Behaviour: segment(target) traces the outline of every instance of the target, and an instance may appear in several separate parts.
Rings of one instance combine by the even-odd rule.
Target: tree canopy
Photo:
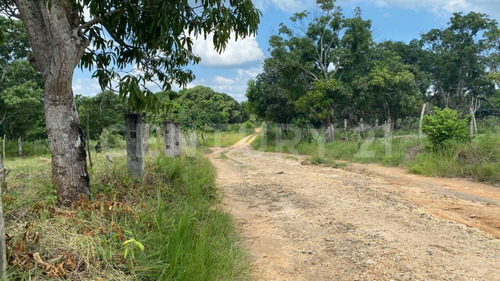
[[[162,0],[102,1],[80,0],[0,0],[0,13],[22,20],[32,51],[28,57],[33,67],[40,72],[44,80],[44,104],[48,139],[52,154],[52,171],[53,183],[57,187],[59,203],[69,206],[81,196],[89,196],[89,174],[86,167],[85,143],[72,91],[73,70],[78,66],[93,71],[93,77],[97,78],[102,88],[112,90],[118,89],[122,100],[128,100],[128,110],[138,112],[148,108],[152,110],[158,106],[157,99],[146,85],[153,80],[157,81],[164,90],[169,90],[172,84],[184,85],[195,77],[186,66],[201,61],[192,51],[193,39],[198,36],[206,38],[209,34],[213,34],[213,42],[217,51],[222,51],[230,38],[238,39],[256,33],[261,14],[249,0],[233,0],[229,1],[213,0]]]
[[[184,89],[176,93],[172,91],[157,93],[164,111],[158,112],[148,112],[146,120],[154,122],[162,122],[165,120],[170,120],[182,123],[184,128],[201,129],[209,127],[216,127],[229,124],[240,123],[248,120],[248,115],[243,106],[227,94],[215,92],[210,88],[202,86],[197,86],[190,89]]]
[[[430,103],[441,108],[451,107],[458,110],[461,115],[473,114],[481,108],[481,115],[500,114],[500,96],[498,88],[500,84],[500,33],[497,22],[484,14],[473,12],[467,14],[455,13],[446,27],[439,29],[433,29],[408,43],[389,41],[375,43],[372,38],[371,21],[363,19],[361,9],[355,9],[352,17],[346,17],[335,0],[318,0],[315,8],[296,13],[291,17],[289,25],[281,24],[278,34],[269,37],[270,57],[265,60],[263,72],[247,85],[248,109],[261,118],[270,121],[283,122],[279,117],[286,108],[288,122],[299,124],[321,124],[325,125],[327,142],[332,135],[327,131],[344,119],[356,124],[362,118],[370,122],[390,120],[397,123],[410,118],[418,118],[423,104]],[[282,110],[268,110],[278,108]]]

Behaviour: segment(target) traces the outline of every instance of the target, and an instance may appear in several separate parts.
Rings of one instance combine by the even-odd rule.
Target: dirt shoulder
[[[351,164],[343,169],[305,165],[301,165],[301,157],[291,157],[286,155],[254,151],[248,144],[251,136],[231,147],[217,150],[209,156],[217,170],[217,182],[225,193],[225,205],[237,220],[254,258],[256,274],[265,280],[500,280],[500,234],[500,193],[498,188],[462,180],[430,178],[407,174],[400,169],[382,167],[375,165]]]

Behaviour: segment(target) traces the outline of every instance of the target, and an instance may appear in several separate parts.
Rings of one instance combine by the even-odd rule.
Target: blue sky
[[[206,41],[197,39],[193,51],[202,57],[202,63],[191,67],[197,78],[186,87],[201,85],[210,87],[216,91],[229,94],[239,101],[245,100],[246,83],[261,72],[263,61],[268,55],[268,42],[269,36],[276,34],[280,23],[288,23],[290,18],[295,12],[313,8],[316,0],[253,0],[254,4],[260,9],[263,14],[257,36],[229,43],[224,53],[219,55],[214,51],[210,38]],[[445,27],[453,12],[464,12],[475,11],[489,14],[492,18],[500,20],[500,0],[344,0],[338,1],[346,17],[352,16],[354,8],[360,6],[363,18],[372,20],[373,39],[377,42],[388,40],[395,40],[408,42],[433,28],[440,28]],[[76,69],[73,84],[74,93],[92,96],[100,92],[99,83],[90,77],[90,73]],[[159,89],[153,86],[151,90],[155,91]],[[173,90],[180,90],[175,85]]]

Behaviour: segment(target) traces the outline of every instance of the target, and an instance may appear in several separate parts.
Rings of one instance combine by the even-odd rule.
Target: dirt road
[[[244,235],[244,242],[249,247],[254,258],[255,271],[260,280],[500,280],[500,198],[500,188],[461,180],[428,178],[407,174],[401,169],[380,167],[376,165],[351,164],[342,169],[301,164],[302,157],[253,151],[247,143],[251,136],[229,148],[217,149],[209,156],[217,169],[217,182],[225,193],[225,205],[237,221]]]

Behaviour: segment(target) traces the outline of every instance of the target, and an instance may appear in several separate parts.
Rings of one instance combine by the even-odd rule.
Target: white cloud
[[[246,100],[246,96],[247,84],[250,79],[254,79],[258,74],[262,72],[262,68],[260,65],[259,67],[243,68],[236,69],[236,75],[231,77],[225,77],[217,75],[212,78],[212,83],[200,83],[200,81],[194,81],[194,83],[212,88],[214,91],[228,94],[240,102]]]
[[[212,67],[222,67],[242,65],[255,62],[264,58],[264,52],[259,48],[258,43],[255,37],[248,37],[244,39],[236,41],[232,40],[229,41],[223,53],[219,54],[214,50],[213,35],[209,35],[206,41],[199,37],[194,41],[193,52],[202,58],[201,64]]]
[[[87,78],[74,78],[73,81],[72,86],[74,94],[78,94],[86,96],[94,96],[101,92],[101,89],[99,84],[96,80]]]
[[[220,76],[215,76],[213,80],[215,84],[222,85],[230,85],[235,83],[236,82],[232,79],[227,78]]]
[[[382,8],[385,8],[393,6],[418,10],[424,9],[432,12],[441,17],[445,17],[449,18],[451,12],[466,12],[473,11],[485,13],[497,19],[500,19],[500,0],[339,0],[338,4],[367,3],[371,3],[375,6]],[[257,8],[266,11],[271,5],[283,11],[292,13],[306,9],[309,9],[315,5],[315,0],[257,0],[253,2]]]
[[[485,13],[495,18],[500,18],[500,1],[488,0],[369,0],[375,5],[383,8],[393,6],[417,10],[424,9],[432,12],[441,17],[449,17],[449,14],[455,12],[466,12],[473,11]],[[357,0],[353,2],[364,2],[366,1]]]
[[[253,2],[256,7],[261,10],[266,11],[271,5],[285,12],[293,13],[307,9],[315,5],[316,1],[314,0],[255,0]]]

